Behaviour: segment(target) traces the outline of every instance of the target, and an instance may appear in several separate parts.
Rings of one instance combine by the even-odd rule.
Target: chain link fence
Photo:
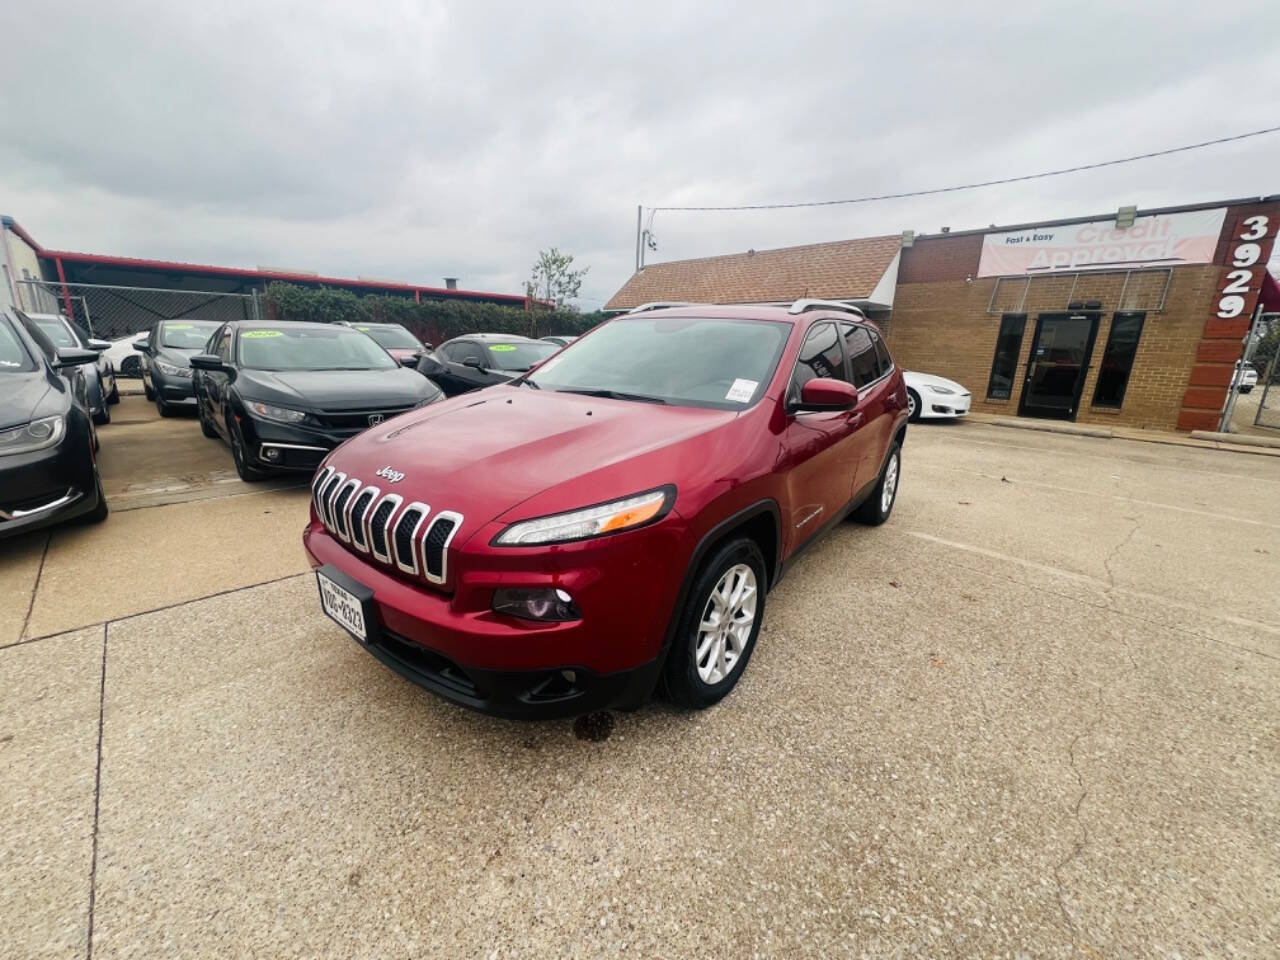
[[[22,307],[30,312],[66,313],[69,300],[73,320],[95,337],[107,340],[119,339],[150,329],[157,321],[182,318],[224,322],[232,320],[259,319],[264,313],[261,294],[245,294],[74,283],[64,285],[55,281],[23,280],[17,282]]]
[[[1257,408],[1254,420],[1254,425],[1280,431],[1280,355],[1273,353],[1265,368],[1259,368],[1259,381],[1254,391],[1258,393]]]

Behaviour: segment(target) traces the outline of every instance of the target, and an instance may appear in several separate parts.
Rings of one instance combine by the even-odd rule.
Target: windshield
[[[213,332],[220,324],[215,321],[168,321],[161,324],[160,346],[183,350],[199,350],[203,348]]]
[[[32,361],[8,318],[0,314],[0,373],[29,372],[35,369]]]
[[[490,358],[492,368],[500,370],[517,372],[526,370],[562,349],[557,345],[544,342],[514,342],[512,343],[491,343],[486,345]]]
[[[35,322],[57,348],[78,348],[79,344],[73,336],[67,326],[59,320],[51,319],[35,319]]]
[[[239,335],[239,364],[245,368],[273,371],[373,370],[397,368],[397,364],[385,351],[368,337],[349,327],[335,325],[327,328],[305,327],[257,328],[242,330]]]
[[[400,348],[419,349],[423,347],[416,338],[403,327],[389,324],[390,325],[356,325],[355,329],[368,335],[384,348]]]
[[[771,378],[792,327],[784,322],[704,318],[637,318],[615,320],[570,345],[535,373],[531,379],[540,387],[560,390],[607,391],[680,404],[740,410],[753,402]]]

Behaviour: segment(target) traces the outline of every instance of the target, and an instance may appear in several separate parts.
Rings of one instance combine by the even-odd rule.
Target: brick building
[[[648,300],[692,300],[722,302],[783,302],[804,295],[860,302],[883,327],[899,365],[956,379],[972,391],[975,411],[1166,429],[1216,429],[1234,370],[1265,284],[1270,297],[1279,291],[1265,270],[1280,223],[1280,195],[1050,221],[930,235],[903,234],[897,255],[883,253],[884,238],[847,242],[884,258],[876,301],[842,292],[827,263],[807,273],[802,263],[825,244],[765,252],[788,270],[754,277],[750,297],[734,296],[741,285],[727,283],[746,255],[656,265],[635,276],[608,304],[614,310]],[[891,263],[895,289],[887,297],[880,282]],[[854,287],[870,284],[865,257]],[[801,291],[810,272],[819,290]],[[767,269],[767,258],[750,263]]]

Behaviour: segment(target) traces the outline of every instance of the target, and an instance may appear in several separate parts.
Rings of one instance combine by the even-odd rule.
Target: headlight
[[[926,385],[927,389],[934,393],[946,395],[951,395],[957,392],[949,388],[930,384]]]
[[[249,401],[246,405],[251,415],[268,420],[285,423],[297,423],[306,419],[307,414],[301,411],[271,405],[256,401]]]
[[[193,374],[193,370],[189,366],[185,367],[180,367],[162,360],[156,360],[155,363],[161,373],[170,376],[185,378],[191,378]]]
[[[515,523],[500,533],[493,541],[494,545],[513,546],[557,543],[587,539],[636,527],[659,519],[668,512],[675,499],[675,487],[668,486],[662,488],[600,505],[551,516]]]
[[[28,453],[51,447],[60,441],[65,431],[65,420],[62,415],[34,420],[24,425],[0,431],[0,455]]]

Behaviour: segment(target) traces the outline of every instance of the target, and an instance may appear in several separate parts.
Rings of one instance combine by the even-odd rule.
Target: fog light
[[[263,447],[262,454],[265,460],[276,461],[280,459],[280,452],[277,448],[271,447]]]
[[[581,619],[581,615],[567,591],[551,588],[534,589],[500,589],[495,591],[492,605],[495,612],[537,621],[568,621]]]

